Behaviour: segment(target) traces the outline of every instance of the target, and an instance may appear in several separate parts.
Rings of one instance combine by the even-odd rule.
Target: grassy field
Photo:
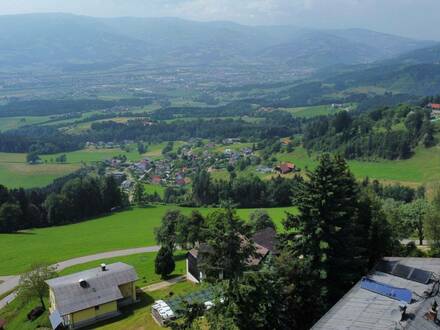
[[[40,156],[43,161],[50,163],[62,154],[66,154],[67,158],[67,164],[79,164],[84,162],[89,164],[95,162],[101,161],[112,158],[117,156],[122,155],[126,156],[128,160],[135,161],[141,159],[143,155],[139,154],[135,146],[130,146],[130,151],[128,152],[119,148],[106,149],[102,149],[90,148],[71,152],[55,154],[47,155]]]
[[[60,272],[59,275],[62,276],[97,267],[101,264],[104,263],[108,265],[117,262],[123,262],[129,264],[135,268],[139,278],[136,283],[136,286],[140,287],[144,287],[153,283],[160,282],[161,280],[160,276],[154,273],[154,261],[157,253],[144,253],[129,256],[110,258],[91,262],[70,267]],[[176,266],[174,271],[170,276],[178,276],[186,274],[186,252],[179,251],[175,253],[175,258]]]
[[[9,130],[16,129],[23,126],[28,125],[37,124],[48,121],[49,120],[49,116],[24,116],[22,117],[4,117],[0,118],[0,132],[3,132]]]
[[[32,263],[39,262],[55,263],[63,260],[86,255],[113,250],[155,245],[154,234],[154,228],[160,225],[161,220],[167,209],[174,208],[169,206],[155,206],[147,208],[137,208],[81,223],[64,226],[30,230],[14,234],[0,234],[0,275],[8,275],[17,274],[27,270]],[[295,208],[276,208],[267,210],[279,227],[286,211],[294,212]],[[248,219],[252,209],[243,209],[237,211],[242,219]],[[201,208],[200,210],[204,215],[213,210],[208,208]],[[193,210],[189,208],[180,208],[186,215]]]
[[[336,109],[331,107],[331,105],[321,105],[317,106],[304,107],[288,108],[281,109],[290,113],[295,117],[302,118],[309,118],[326,115],[333,114],[341,110],[342,109]]]
[[[26,188],[47,186],[55,179],[64,176],[80,168],[80,164],[46,164],[30,165],[26,163],[26,154],[6,153],[0,153],[0,183],[10,188],[22,187]]]
[[[127,308],[123,310],[124,314],[120,317],[100,324],[94,325],[92,329],[109,330],[118,330],[122,329],[127,330],[157,330],[164,329],[157,324],[153,319],[151,315],[151,307],[156,300],[166,300],[178,296],[184,296],[190,293],[201,289],[200,285],[198,285],[188,282],[182,282],[165,289],[147,293],[137,294],[141,301],[139,304]]]
[[[144,184],[145,192],[149,194],[153,194],[156,192],[158,193],[161,198],[163,198],[164,197],[165,187],[160,185],[150,184]]]
[[[440,147],[437,146],[429,149],[423,148],[418,148],[412,158],[405,160],[381,160],[368,162],[362,161],[349,161],[348,163],[353,173],[360,179],[367,177],[380,180],[384,182],[398,182],[409,185],[427,184],[440,180]],[[294,152],[286,154],[277,154],[276,156],[279,161],[290,161],[294,163],[302,169],[308,168],[313,169],[316,164],[316,155],[308,155],[306,151],[302,148],[297,148]]]

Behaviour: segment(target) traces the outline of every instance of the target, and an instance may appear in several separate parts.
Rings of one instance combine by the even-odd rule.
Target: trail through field
[[[160,246],[148,246],[150,247],[134,248],[132,249],[118,250],[90,255],[71,259],[60,262],[56,264],[52,265],[58,271],[77,265],[93,261],[111,258],[131,255],[152,252],[156,252],[160,250]],[[0,281],[4,281],[0,285],[0,297],[7,293],[12,291],[18,286],[20,279],[20,275],[15,276],[0,276]],[[16,298],[16,291],[11,293],[0,300],[0,310]]]

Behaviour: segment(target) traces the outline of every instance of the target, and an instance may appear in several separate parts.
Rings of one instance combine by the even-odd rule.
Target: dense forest
[[[144,106],[151,104],[152,99],[142,98],[133,98],[131,99],[110,100],[90,99],[70,99],[54,100],[50,99],[44,100],[13,100],[0,106],[0,117],[17,116],[44,116],[60,114],[75,113],[79,113],[93,110],[104,109],[121,106],[125,107]]]
[[[353,114],[343,111],[333,116],[321,117],[310,122],[304,129],[304,145],[308,150],[338,152],[347,159],[366,158],[405,159],[411,157],[414,148],[420,144],[426,147],[431,147],[436,143],[434,136],[434,129],[431,119],[430,110],[404,105],[391,108],[386,107],[364,113],[358,112]]]
[[[109,212],[113,209],[127,204],[126,196],[122,192],[112,177],[97,177],[81,173],[77,173],[67,180],[60,180],[45,189],[33,189],[29,190],[19,189],[8,190],[5,186],[0,186],[0,232],[9,233],[30,228],[60,225],[82,221],[101,214]]]

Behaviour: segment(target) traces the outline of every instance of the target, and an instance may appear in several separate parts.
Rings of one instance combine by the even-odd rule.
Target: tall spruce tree
[[[342,157],[325,154],[320,157],[318,167],[312,172],[308,172],[308,179],[304,182],[300,194],[296,197],[295,202],[300,211],[298,216],[290,215],[285,222],[286,233],[281,235],[280,240],[281,254],[279,258],[279,267],[280,275],[286,282],[287,292],[291,301],[292,314],[302,310],[301,314],[302,319],[298,326],[307,328],[333,303],[343,295],[361,276],[365,270],[368,260],[366,253],[368,246],[368,239],[359,239],[364,235],[368,235],[365,231],[369,224],[368,219],[362,219],[359,215],[359,189],[354,177],[348,169],[346,162]]]

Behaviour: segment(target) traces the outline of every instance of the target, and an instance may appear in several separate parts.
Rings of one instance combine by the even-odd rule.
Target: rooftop
[[[123,298],[119,288],[120,285],[136,281],[138,278],[134,268],[124,263],[118,262],[106,266],[105,271],[100,267],[95,268],[69,275],[45,281],[53,291],[55,298],[57,310],[61,316],[113,301]],[[80,286],[80,282],[85,283]]]
[[[400,277],[396,271],[394,275],[383,267],[376,267],[367,278],[392,287],[408,289],[412,294],[411,303],[407,304],[406,316],[400,321],[399,301],[378,293],[361,288],[362,281],[360,281],[342,298],[316,323],[312,329],[340,330],[349,329],[417,329],[423,330],[439,329],[439,325],[425,318],[434,300],[440,301],[438,280],[432,280],[426,284],[406,279],[411,276]],[[393,269],[396,264],[402,269],[401,265],[432,272],[435,279],[436,274],[440,274],[440,258],[383,258]]]

